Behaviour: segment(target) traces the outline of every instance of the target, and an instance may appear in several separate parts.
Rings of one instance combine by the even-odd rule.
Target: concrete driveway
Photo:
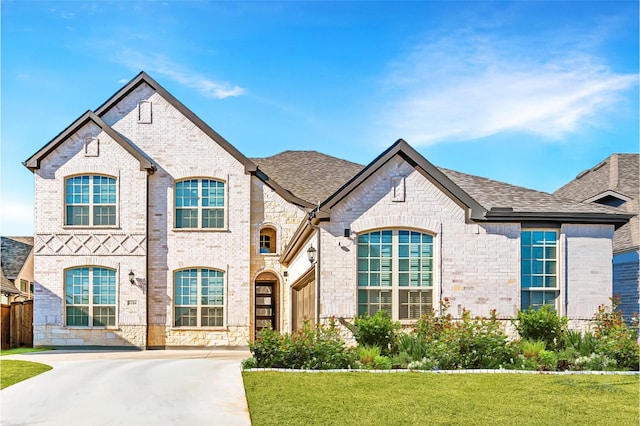
[[[230,350],[173,350],[125,351],[57,350],[30,354],[3,356],[2,359],[18,359],[44,363],[53,366],[52,370],[0,391],[1,406],[0,425],[11,425],[125,425],[129,426],[146,425],[251,425],[241,374],[240,362],[251,355],[248,351]]]

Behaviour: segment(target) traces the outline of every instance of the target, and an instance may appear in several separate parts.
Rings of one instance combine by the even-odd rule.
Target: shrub
[[[541,350],[538,356],[538,361],[539,369],[545,371],[555,371],[557,368],[558,358],[555,352],[546,350]]]
[[[275,331],[268,328],[263,330],[260,338],[249,346],[255,360],[255,365],[247,360],[243,365],[252,365],[261,368],[319,369],[317,370],[350,368],[355,363],[354,352],[347,349],[336,328],[333,320],[326,326],[312,326],[307,320],[304,324],[303,329],[289,335],[287,334],[282,335]]]
[[[616,368],[616,361],[604,355],[593,353],[588,356],[582,356],[577,358],[573,363],[572,369],[577,370],[589,370],[594,371],[611,370]]]
[[[391,369],[392,365],[391,359],[389,357],[381,355],[377,355],[379,356],[375,356],[374,364],[374,368],[376,369],[387,370]]]
[[[366,315],[355,318],[354,323],[355,328],[354,337],[359,345],[379,346],[383,355],[388,355],[395,352],[397,348],[396,343],[397,334],[401,327],[399,322],[394,322],[386,312],[381,310],[373,316]]]
[[[596,353],[613,360],[617,363],[618,368],[635,370],[639,370],[640,354],[638,343],[638,331],[637,324],[630,326],[625,322],[620,311],[616,310],[620,299],[612,298],[612,307],[599,306],[594,318],[596,323],[594,335],[596,339]]]
[[[420,369],[493,368],[498,368],[513,364],[517,358],[519,347],[511,344],[498,322],[494,310],[489,318],[472,318],[469,311],[463,310],[462,319],[455,321],[446,311],[450,305],[446,301],[442,305],[443,315],[437,316],[432,312],[424,316],[419,320],[414,332],[417,341],[413,341],[409,338],[400,337],[399,344],[402,349],[412,351],[412,358],[414,362],[410,363],[410,368]]]
[[[582,356],[587,356],[596,351],[597,340],[591,332],[587,332],[583,334],[579,331],[573,330],[567,330],[565,337],[565,347],[574,349]]]
[[[523,339],[520,343],[524,357],[530,359],[538,359],[541,352],[545,350],[546,345],[544,341],[540,340],[531,340]]]
[[[560,349],[564,343],[564,334],[568,321],[566,317],[560,317],[549,305],[545,305],[536,310],[530,307],[527,311],[519,311],[517,315],[517,321],[513,321],[516,328],[522,339],[533,340],[540,340],[544,341],[548,350]]]
[[[377,346],[364,345],[357,348],[357,353],[358,359],[361,365],[365,368],[375,368],[376,358],[381,355],[381,349]]]
[[[410,360],[417,361],[425,357],[428,353],[427,342],[419,333],[413,332],[415,333],[399,333],[398,338],[398,351],[407,355]]]

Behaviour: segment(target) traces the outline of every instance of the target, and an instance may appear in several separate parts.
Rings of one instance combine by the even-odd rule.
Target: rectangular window
[[[522,230],[521,235],[521,310],[526,310],[530,307],[537,310],[544,305],[550,305],[555,308],[559,292],[558,274],[557,270],[558,258],[557,242],[558,238],[558,232],[553,230]]]
[[[67,178],[65,186],[65,201],[66,215],[65,224],[72,226],[116,226],[116,179],[111,177],[93,175],[84,175]]]
[[[26,280],[20,280],[20,291],[24,293],[28,293],[29,291],[29,282]]]
[[[116,300],[116,270],[96,267],[83,267],[66,270],[65,275],[66,326],[83,326],[88,327],[115,326]]]
[[[224,325],[224,272],[215,270],[194,268],[174,272],[174,326],[179,327],[220,327]]]
[[[386,310],[394,319],[409,320],[419,319],[421,315],[432,309],[433,303],[433,236],[416,231],[402,230],[383,230],[358,235],[358,315],[373,315],[380,310]]]
[[[176,183],[175,202],[176,224],[176,228],[206,228],[221,229],[225,227],[225,183],[220,181],[205,179],[191,179],[182,181]]]

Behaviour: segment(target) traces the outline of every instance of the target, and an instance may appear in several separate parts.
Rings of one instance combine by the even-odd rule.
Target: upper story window
[[[373,315],[380,310],[386,310],[394,320],[416,320],[433,308],[433,236],[421,232],[406,230],[382,230],[358,235],[358,315]]]
[[[83,175],[67,178],[65,182],[65,225],[76,226],[116,226],[116,207],[117,203],[116,186],[116,179],[112,177],[97,175]]]
[[[221,181],[209,179],[190,179],[177,182],[176,187],[175,206],[176,228],[207,228],[220,229],[225,227],[225,183]]]
[[[116,270],[89,266],[65,270],[65,325],[70,326],[115,326],[116,306]]]
[[[265,227],[260,230],[259,243],[259,249],[261,254],[276,253],[276,232],[274,228],[269,227]]]
[[[179,327],[218,327],[224,325],[223,315],[224,311],[224,272],[218,270],[192,268],[174,272],[174,326]]]
[[[550,305],[555,309],[559,291],[557,264],[558,264],[558,252],[557,248],[558,232],[553,230],[522,230],[521,235],[521,310],[526,310],[530,307],[537,310],[544,305]]]

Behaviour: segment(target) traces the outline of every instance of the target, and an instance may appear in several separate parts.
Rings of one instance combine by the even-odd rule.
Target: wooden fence
[[[9,305],[1,305],[1,345],[2,349],[22,347],[33,347],[33,301],[29,300],[24,302],[14,302]]]

